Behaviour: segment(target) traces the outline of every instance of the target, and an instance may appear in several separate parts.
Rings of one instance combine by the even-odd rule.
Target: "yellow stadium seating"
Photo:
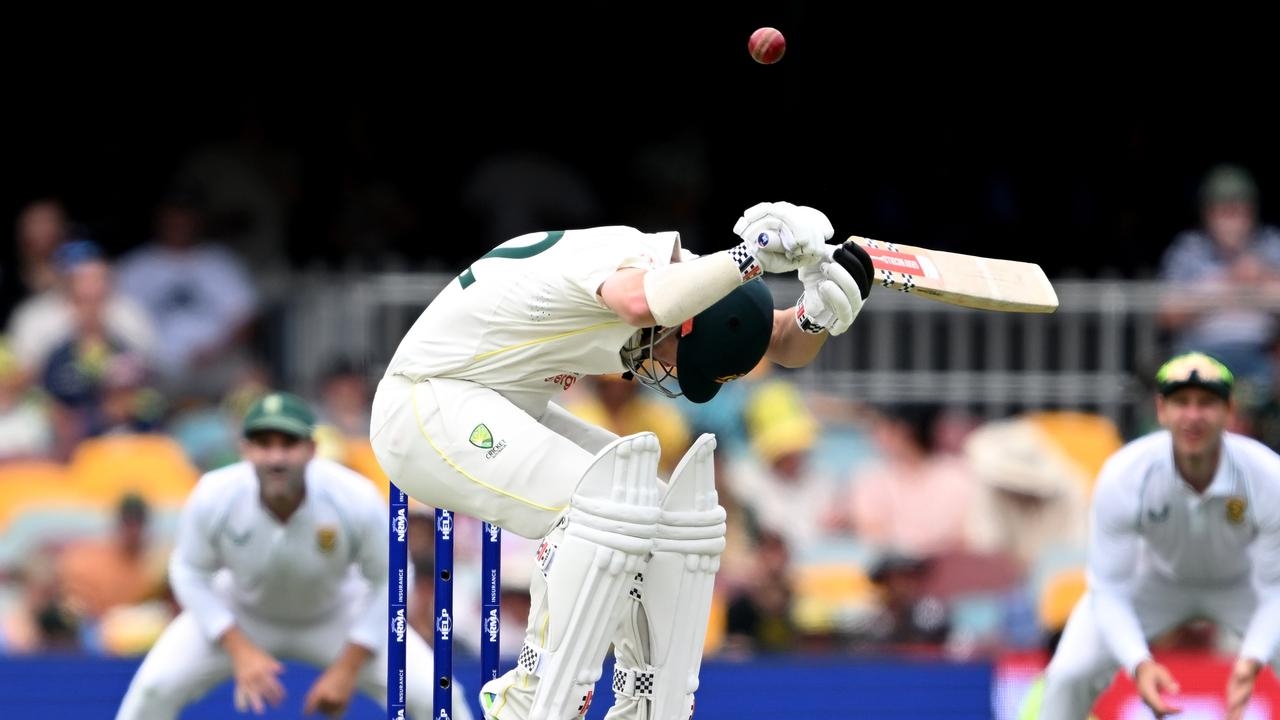
[[[69,470],[75,484],[86,496],[109,504],[117,502],[123,494],[131,492],[141,494],[150,504],[162,506],[182,505],[200,475],[175,441],[163,435],[121,435],[89,439],[80,444],[71,458]]]

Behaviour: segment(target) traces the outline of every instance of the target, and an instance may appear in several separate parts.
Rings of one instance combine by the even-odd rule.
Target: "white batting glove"
[[[738,247],[753,257],[764,271],[775,273],[786,272],[817,263],[821,259],[820,246],[833,236],[834,230],[826,215],[814,208],[783,202],[760,203],[746,210],[733,227],[744,242]]]
[[[832,336],[840,335],[851,326],[864,304],[863,294],[858,284],[847,270],[836,262],[823,262],[818,265],[801,267],[797,275],[804,285],[804,290],[796,305],[796,321],[802,332],[817,334],[825,330]]]

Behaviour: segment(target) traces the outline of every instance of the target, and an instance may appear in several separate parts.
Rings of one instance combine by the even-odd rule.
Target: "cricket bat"
[[[1009,260],[985,258],[957,253],[939,251],[851,236],[850,240],[863,247],[871,257],[876,281],[884,287],[918,295],[940,302],[978,309],[1011,312],[1052,313],[1059,307],[1056,293],[1042,269],[1036,264]],[[828,259],[832,258],[836,245],[827,245],[825,252]]]

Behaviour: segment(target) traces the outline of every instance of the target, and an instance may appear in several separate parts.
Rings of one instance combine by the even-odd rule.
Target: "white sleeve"
[[[1269,664],[1276,655],[1280,640],[1280,504],[1269,493],[1253,499],[1256,504],[1253,510],[1258,523],[1258,534],[1249,550],[1254,567],[1254,582],[1259,594],[1258,603],[1243,638],[1240,656],[1254,659],[1263,664]],[[1280,477],[1280,460],[1266,464],[1271,468],[1259,479],[1266,483],[1275,483]]]
[[[1138,531],[1138,518],[1140,499],[1134,489],[1122,481],[1126,470],[1132,471],[1132,464],[1107,463],[1100,475],[1094,496],[1088,554],[1088,599],[1092,604],[1106,646],[1125,670],[1132,675],[1138,664],[1151,654],[1131,600],[1132,584],[1137,565],[1141,541]]]
[[[359,544],[355,559],[361,574],[370,585],[370,592],[365,593],[365,604],[348,634],[348,641],[376,652],[385,640],[387,624],[387,605],[389,596],[388,575],[388,526],[386,508],[370,487],[370,501],[357,503],[362,512],[358,524]],[[369,482],[361,478],[354,478],[360,482]]]
[[[220,248],[215,252],[210,254],[205,266],[205,281],[210,289],[217,291],[210,294],[218,308],[222,321],[227,324],[222,332],[229,333],[239,324],[253,315],[257,304],[257,292],[248,273],[240,259],[231,251]]]
[[[169,565],[170,582],[181,606],[195,617],[200,628],[210,640],[217,641],[234,622],[231,610],[213,588],[212,578],[222,565],[214,544],[216,529],[215,505],[207,484],[201,483],[193,492],[182,511],[179,523],[177,546],[171,555]]]

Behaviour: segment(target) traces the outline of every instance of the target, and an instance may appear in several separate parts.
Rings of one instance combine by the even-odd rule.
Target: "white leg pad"
[[[692,716],[715,579],[725,544],[726,516],[715,491],[713,456],[716,443],[713,435],[704,434],[696,441],[677,466],[663,499],[653,555],[631,594],[630,612],[625,614],[615,646],[619,665],[614,677],[615,707],[606,718],[634,718],[638,720],[687,720]]]
[[[561,720],[585,715],[618,618],[617,609],[633,576],[643,570],[652,550],[659,517],[659,491],[656,479],[660,444],[653,433],[642,433],[617,440],[600,451],[582,478],[572,498],[563,540],[546,568],[548,621],[546,647],[525,647],[521,660],[538,677],[530,717],[539,720]]]

